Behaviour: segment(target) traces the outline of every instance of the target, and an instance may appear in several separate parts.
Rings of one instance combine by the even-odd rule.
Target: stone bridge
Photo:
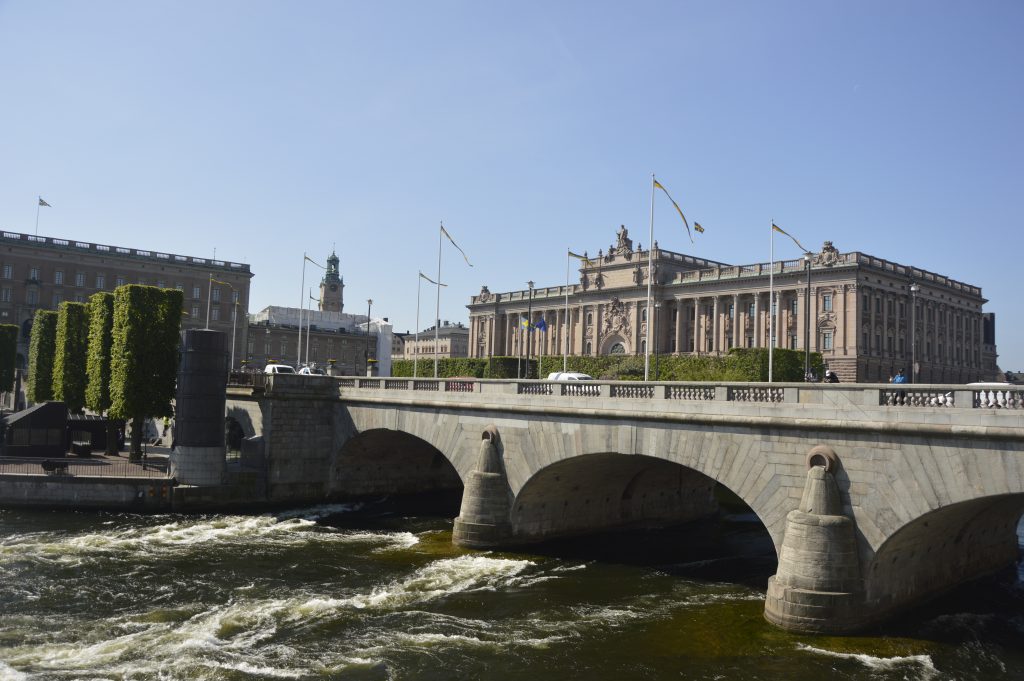
[[[716,484],[724,486],[748,505],[768,529],[778,556],[778,572],[769,582],[765,617],[784,628],[823,632],[855,632],[961,583],[1009,567],[1018,556],[1016,526],[1024,510],[1024,390],[985,390],[962,386],[849,385],[503,381],[277,376],[269,377],[264,388],[229,388],[228,414],[245,432],[243,456],[265,467],[267,501],[277,503],[409,492],[464,489],[453,541],[473,547],[503,546],[616,528],[675,524],[714,513]]]

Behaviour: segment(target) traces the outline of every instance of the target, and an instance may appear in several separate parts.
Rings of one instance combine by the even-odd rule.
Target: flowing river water
[[[776,564],[769,536],[754,516],[741,514],[668,531],[623,533],[514,552],[472,552],[452,546],[450,518],[414,515],[388,504],[319,507],[264,515],[157,516],[0,510],[0,679],[345,679],[362,680],[505,679],[544,680],[701,679],[711,680],[806,679],[904,680],[1024,678],[1024,589],[1021,568],[967,586],[871,634],[848,638],[793,635],[771,627],[762,618],[764,587]]]

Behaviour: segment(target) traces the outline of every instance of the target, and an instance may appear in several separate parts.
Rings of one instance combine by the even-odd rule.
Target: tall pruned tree
[[[37,403],[53,400],[53,367],[58,313],[50,310],[37,310],[34,317],[30,339],[27,396],[29,401]]]
[[[145,418],[172,415],[171,402],[175,393],[182,306],[182,291],[135,285],[118,287],[114,293],[111,358],[110,395],[111,399],[110,414],[120,418],[131,419],[132,427],[130,458],[135,459],[141,458],[142,427]]]
[[[114,295],[108,292],[99,292],[89,297],[89,332],[88,355],[86,365],[87,380],[86,391],[86,407],[102,415],[110,408],[110,374],[112,339]],[[113,455],[117,452],[117,432],[113,421],[108,418],[106,430],[106,454]]]
[[[58,312],[53,370],[53,390],[54,398],[64,402],[69,411],[77,413],[82,411],[85,405],[87,375],[86,370],[89,327],[88,308],[86,304],[75,302],[61,302]]]

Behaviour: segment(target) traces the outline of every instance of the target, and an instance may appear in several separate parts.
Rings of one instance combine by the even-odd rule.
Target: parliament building
[[[995,314],[983,311],[982,289],[932,272],[858,252],[842,253],[827,240],[820,252],[800,259],[735,266],[653,247],[652,311],[647,309],[649,253],[634,245],[623,226],[609,249],[579,261],[578,283],[492,294],[486,285],[470,302],[469,356],[562,355],[567,343],[569,355],[645,354],[647,327],[651,321],[651,353],[721,355],[736,347],[770,347],[774,332],[777,347],[820,352],[828,368],[834,370],[843,382],[885,382],[901,368],[910,376],[913,355],[918,383],[965,383],[996,378]],[[543,318],[546,332],[524,333],[523,321],[528,317],[534,324]],[[775,303],[769,300],[769,274],[774,276]]]

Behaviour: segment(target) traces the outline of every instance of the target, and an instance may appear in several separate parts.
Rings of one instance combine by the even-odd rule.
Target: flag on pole
[[[787,232],[778,226],[773,222],[772,225],[772,230],[781,233],[789,238],[800,248],[802,252],[807,253],[810,251],[803,247],[797,239]]]
[[[704,233],[704,229],[700,224],[700,223],[695,222],[694,225],[694,230],[699,233]]]
[[[669,199],[677,211],[684,223],[686,227],[688,235],[693,244],[693,236],[688,222],[681,209],[668,192],[663,185],[662,185],[656,180],[654,180],[654,187],[662,190]],[[703,228],[699,228],[698,231],[703,232]]]
[[[544,332],[547,330],[547,325],[545,320],[541,317],[534,325],[537,330]]]
[[[423,279],[427,281],[432,284],[445,287],[448,286],[445,284],[436,282],[421,272],[419,272],[419,276]]]
[[[534,325],[528,319],[521,317],[520,323],[522,328],[528,329],[532,331]]]
[[[40,196],[38,200],[38,205],[40,206],[49,207],[53,207],[49,204]]]
[[[451,243],[463,256],[467,264],[471,267],[473,266],[468,259],[467,255],[465,253],[454,241],[450,235],[443,226],[443,223],[440,227],[442,233]]]
[[[570,250],[568,252],[568,256],[576,258],[585,264],[589,264],[589,258],[584,255],[580,255]]]

